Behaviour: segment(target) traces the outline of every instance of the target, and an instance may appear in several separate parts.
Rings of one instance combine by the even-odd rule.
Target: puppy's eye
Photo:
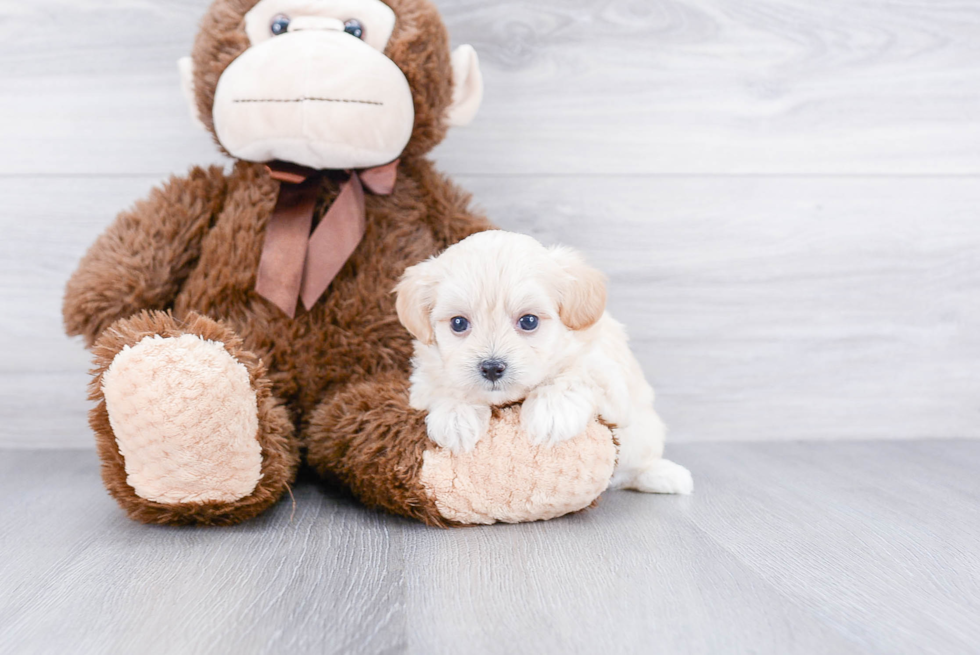
[[[529,332],[534,331],[538,327],[539,321],[538,317],[534,315],[529,314],[523,316],[519,319],[518,324],[521,330]]]
[[[469,321],[465,318],[461,316],[456,316],[458,317],[453,317],[450,321],[450,325],[452,330],[457,333],[461,333],[465,332],[469,329],[470,325]]]
[[[364,30],[360,21],[354,18],[347,20],[344,24],[344,31],[353,36],[359,39],[362,39]]]
[[[272,34],[276,36],[283,34],[287,31],[290,23],[289,17],[283,14],[277,14],[272,20],[270,27]]]

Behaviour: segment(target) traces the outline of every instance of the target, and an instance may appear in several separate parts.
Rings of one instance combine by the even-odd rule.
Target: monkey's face
[[[426,0],[258,0],[216,0],[204,23],[192,63],[186,59],[180,66],[196,111],[224,149],[235,158],[259,162],[282,160],[320,169],[363,168],[385,164],[399,157],[415,135],[436,143],[448,124],[461,124],[474,114],[483,90],[474,51],[464,45],[450,59],[441,22]],[[407,20],[421,21],[431,13],[427,25],[402,25],[393,7],[412,6]],[[413,58],[432,48],[441,48],[435,56]],[[425,34],[421,26],[438,33]]]
[[[252,46],[229,65],[219,80],[214,96],[213,119],[217,138],[233,156],[250,161],[286,160],[315,168],[359,168],[380,165],[397,158],[409,141],[414,123],[413,99],[406,77],[383,52],[395,24],[395,13],[379,0],[262,0],[245,15],[245,29]]]

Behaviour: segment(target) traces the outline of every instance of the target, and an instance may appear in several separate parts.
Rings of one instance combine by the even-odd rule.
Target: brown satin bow
[[[312,223],[321,175],[320,171],[281,162],[273,162],[267,166],[272,177],[281,182],[278,201],[268,223],[255,286],[256,292],[280,308],[290,317],[294,317],[298,298],[308,311],[326,290],[362,239],[365,229],[364,187],[376,195],[389,195],[393,190],[397,175],[398,159],[384,166],[351,172],[349,179],[341,185],[339,194],[311,234]]]

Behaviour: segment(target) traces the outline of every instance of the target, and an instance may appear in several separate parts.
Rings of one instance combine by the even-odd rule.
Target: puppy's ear
[[[433,344],[434,334],[430,319],[435,299],[436,280],[432,270],[431,259],[407,268],[394,290],[396,294],[396,310],[400,322],[414,337],[426,345]]]
[[[606,279],[603,273],[588,265],[581,254],[567,247],[557,246],[549,249],[551,255],[560,268],[559,278],[556,282],[556,287],[560,320],[571,330],[581,330],[592,326],[601,318],[605,310],[606,300]]]

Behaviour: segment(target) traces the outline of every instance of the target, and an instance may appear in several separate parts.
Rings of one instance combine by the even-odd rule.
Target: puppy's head
[[[593,326],[604,313],[606,295],[604,275],[587,265],[578,253],[565,247],[546,248],[531,237],[500,231],[480,232],[450,247],[441,255],[407,269],[396,289],[398,318],[421,344],[417,349],[416,363],[430,383],[449,386],[465,394],[472,402],[499,404],[520,400],[534,387],[572,361],[584,342],[575,333]]]

